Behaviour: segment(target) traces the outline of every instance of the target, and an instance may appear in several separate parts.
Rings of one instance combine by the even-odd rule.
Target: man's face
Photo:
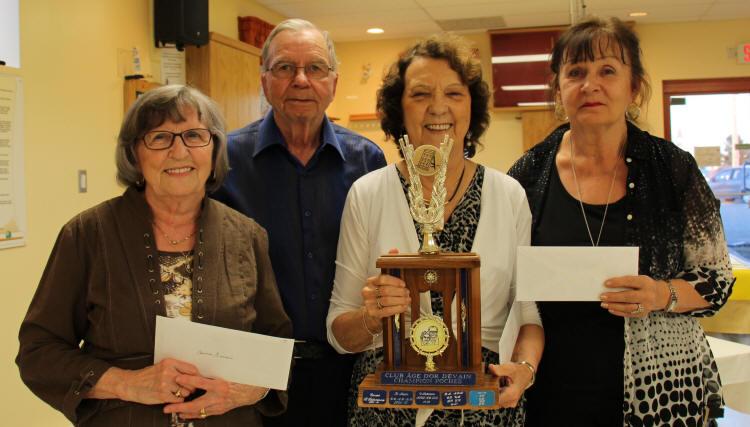
[[[312,30],[293,31],[287,30],[280,33],[273,39],[269,47],[268,64],[264,64],[265,70],[262,74],[262,84],[266,98],[273,108],[275,119],[280,126],[290,126],[296,123],[317,125],[321,123],[326,109],[334,98],[338,74],[330,70],[321,79],[313,79],[305,74],[303,67],[315,64],[332,67],[324,37],[318,31]],[[271,69],[278,64],[286,64],[297,68],[290,77],[275,76]]]

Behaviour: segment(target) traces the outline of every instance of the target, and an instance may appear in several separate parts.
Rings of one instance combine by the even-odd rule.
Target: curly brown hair
[[[404,76],[409,65],[418,57],[446,60],[450,66],[459,76],[462,83],[468,87],[471,99],[471,115],[469,129],[463,143],[464,155],[469,158],[474,156],[480,138],[488,128],[490,120],[489,106],[490,92],[489,86],[482,78],[481,64],[474,54],[470,44],[463,38],[450,34],[437,34],[417,42],[402,53],[399,58],[389,69],[377,94],[377,111],[379,115],[382,129],[388,138],[392,139],[396,142],[406,133],[403,118],[402,97],[405,87]]]

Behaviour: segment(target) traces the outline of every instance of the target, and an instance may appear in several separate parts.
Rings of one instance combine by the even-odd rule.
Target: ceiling
[[[352,41],[421,36],[447,29],[462,29],[473,32],[499,28],[515,28],[569,24],[571,20],[570,5],[585,3],[586,13],[602,16],[614,16],[639,23],[720,20],[750,18],[750,0],[255,0],[259,3],[285,16],[305,19],[328,31],[335,41]],[[366,34],[365,29],[377,26],[386,30],[384,34],[376,35]],[[629,17],[630,12],[648,12],[646,17]]]

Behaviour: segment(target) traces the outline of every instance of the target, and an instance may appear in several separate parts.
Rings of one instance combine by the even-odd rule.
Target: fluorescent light
[[[551,60],[551,54],[544,53],[546,54],[516,55],[504,56],[492,56],[492,64],[516,63],[531,62],[543,62]]]
[[[628,14],[630,15],[628,16],[633,17],[641,17],[646,16],[649,14],[646,12],[632,12]]]
[[[555,104],[552,102],[518,102],[517,105],[520,106],[551,106]]]
[[[380,34],[384,33],[384,30],[381,28],[374,27],[366,30],[367,33],[372,34]]]
[[[545,90],[549,89],[549,85],[545,84],[537,84],[535,85],[507,85],[501,86],[501,89],[505,91],[519,91],[540,90]]]

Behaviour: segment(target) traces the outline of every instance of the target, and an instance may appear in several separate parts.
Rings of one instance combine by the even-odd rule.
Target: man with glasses
[[[271,32],[262,49],[262,84],[265,95],[272,108],[264,118],[230,134],[228,146],[231,169],[221,189],[212,196],[256,220],[268,231],[271,259],[286,312],[292,320],[296,342],[294,350],[295,363],[292,372],[287,413],[280,417],[263,420],[267,426],[344,426],[353,357],[349,355],[338,355],[327,342],[325,322],[333,283],[340,218],[347,193],[352,183],[361,176],[386,164],[383,153],[374,143],[361,136],[330,122],[325,113],[334,96],[338,77],[335,51],[330,37],[306,20],[290,19],[281,23]]]

